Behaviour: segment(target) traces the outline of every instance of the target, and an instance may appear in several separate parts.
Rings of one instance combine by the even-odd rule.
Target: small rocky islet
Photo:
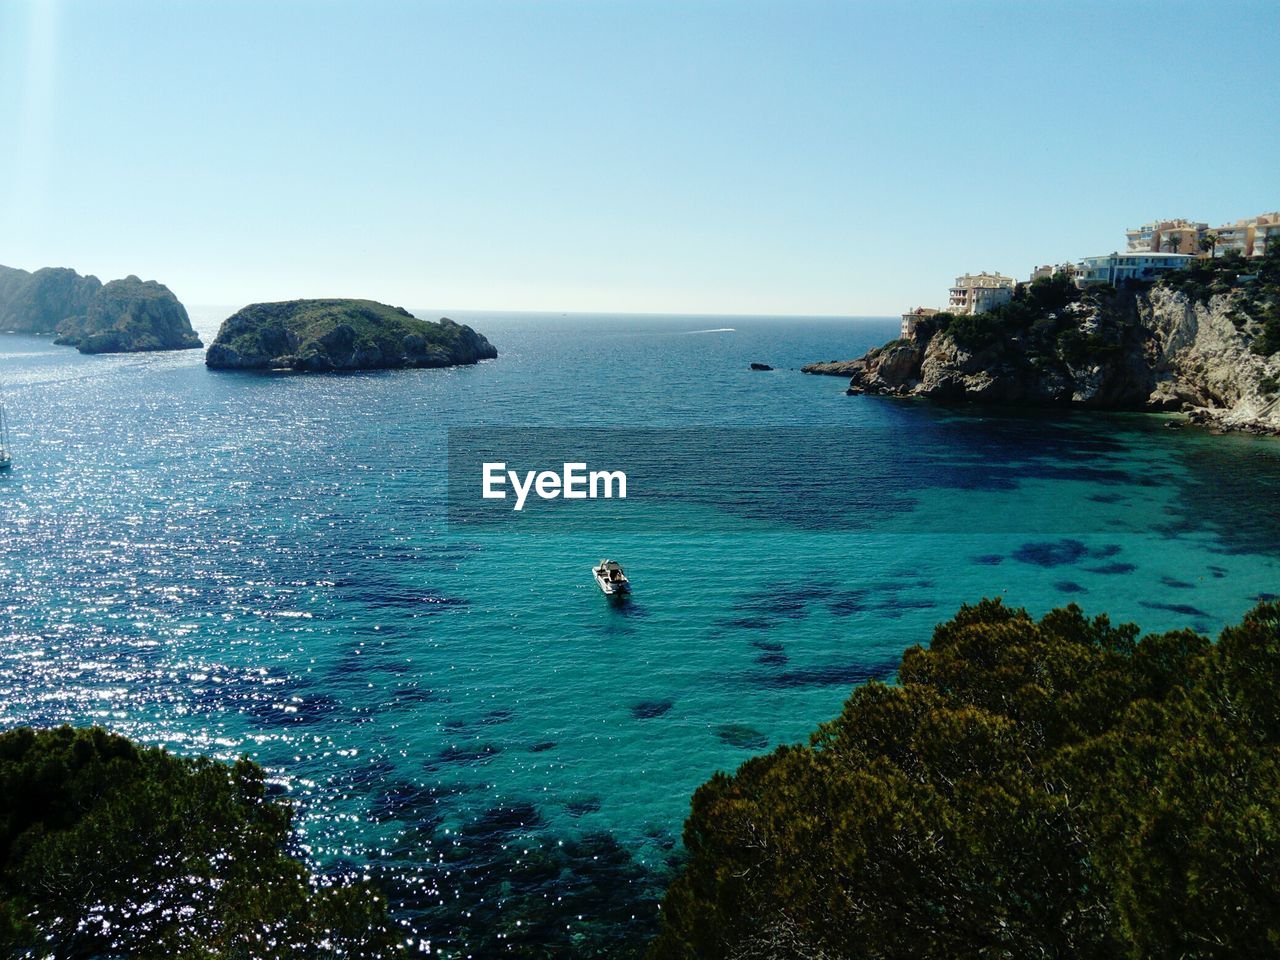
[[[155,281],[144,281],[133,275],[104,284],[94,275],[83,276],[71,268],[49,267],[32,272],[0,265],[0,331],[55,336],[55,344],[74,346],[82,353],[139,352],[198,348],[203,345],[193,328],[185,308],[169,288]]]
[[[205,363],[211,369],[319,372],[458,366],[496,358],[498,352],[486,338],[468,326],[444,318],[437,322],[423,321],[403,308],[362,299],[304,299],[283,302],[250,304],[225,320],[206,354]]]
[[[405,309],[362,299],[304,299],[284,302],[249,304],[224,321],[205,357],[206,366],[212,369],[285,370],[316,372],[466,365],[497,357],[497,350],[481,333],[445,318],[435,323],[419,319]],[[0,332],[55,336],[54,343],[74,347],[86,354],[180,350],[204,347],[183,305],[167,286],[132,275],[103,284],[97,277],[64,267],[47,267],[32,271],[0,265]]]

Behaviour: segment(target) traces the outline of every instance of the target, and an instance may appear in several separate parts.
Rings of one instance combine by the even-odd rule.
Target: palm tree
[[[1216,233],[1208,232],[1198,242],[1199,248],[1202,252],[1207,251],[1211,252],[1211,259],[1216,257],[1216,247],[1219,239]]]
[[[1182,243],[1182,236],[1179,234],[1171,234],[1162,240],[1162,245],[1167,246],[1172,252],[1177,253]]]

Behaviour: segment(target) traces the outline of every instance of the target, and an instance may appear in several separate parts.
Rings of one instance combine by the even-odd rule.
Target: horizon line
[[[463,307],[444,308],[404,307],[417,316],[417,311],[439,314],[444,319],[451,313],[482,313],[491,314],[587,317],[604,315],[622,317],[681,318],[800,319],[867,320],[897,320],[901,314],[823,313],[802,312],[798,313],[691,312],[669,311],[635,311],[604,309],[583,310],[525,309]],[[230,304],[194,302],[186,306],[190,309],[226,309]],[[290,300],[271,301],[265,300],[247,303],[232,309],[233,313],[254,303],[282,303]],[[290,299],[373,299],[360,297],[311,297]]]

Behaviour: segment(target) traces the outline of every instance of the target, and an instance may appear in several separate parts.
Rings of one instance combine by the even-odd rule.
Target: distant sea
[[[501,357],[473,368],[320,376],[210,373],[199,352],[87,357],[39,338],[0,335],[0,389],[11,420],[16,469],[0,481],[0,725],[100,724],[178,752],[254,757],[298,808],[300,851],[322,870],[380,878],[420,947],[461,953],[566,956],[632,944],[652,930],[692,791],[707,778],[774,746],[801,740],[867,678],[890,678],[899,655],[965,602],[996,595],[1038,614],[1069,601],[1155,631],[1187,626],[1213,633],[1280,588],[1280,441],[1169,428],[1169,417],[959,408],[843,394],[844,380],[799,374],[802,363],[855,356],[896,335],[896,319],[452,314],[491,338]],[[654,500],[637,526],[451,526],[445,507],[448,430],[578,427],[640,432],[676,428],[772,437],[735,464],[743,482],[723,504],[705,495]],[[612,605],[593,585],[588,568],[606,554],[623,561],[636,586],[630,604]],[[192,311],[206,344],[227,311]],[[779,457],[789,442],[807,459],[802,483]],[[1025,504],[1037,505],[1035,525],[1016,519]]]

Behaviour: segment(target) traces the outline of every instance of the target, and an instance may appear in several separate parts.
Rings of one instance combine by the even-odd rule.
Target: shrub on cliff
[[[1162,277],[1160,283],[1182,293],[1192,299],[1205,302],[1217,294],[1234,294],[1232,318],[1237,327],[1244,328],[1252,319],[1261,326],[1251,346],[1252,351],[1265,357],[1280,352],[1280,242],[1275,242],[1264,256],[1247,259],[1234,251],[1221,257],[1195,260],[1183,269],[1171,272]]]
[[[684,834],[690,862],[664,898],[662,931],[650,949],[650,958],[1207,957],[1275,956],[1280,949],[1280,614],[1280,604],[1261,605],[1214,643],[1188,630],[1139,638],[1138,628],[1086,617],[1073,605],[1039,619],[986,600],[935,629],[931,647],[906,651],[896,686],[873,683],[855,690],[837,719],[820,727],[807,746],[786,747],[747,762],[733,776],[719,774],[696,792]]]
[[[1007,339],[1018,338],[1024,339],[1032,355],[1052,356],[1055,340],[1064,329],[1073,329],[1078,322],[1068,309],[1073,303],[1107,296],[1105,292],[1082,292],[1065,273],[1039,277],[1031,283],[1020,283],[1015,287],[1010,300],[980,314],[938,314],[932,318],[940,329],[945,329],[958,346],[969,351],[979,351]]]
[[[159,749],[141,747],[103,730],[62,728],[51,730],[14,729],[0,735],[0,950],[7,956],[76,958],[141,957],[241,958],[394,957],[399,949],[381,897],[364,885],[316,887],[302,863],[286,854],[291,824],[290,808],[267,798],[261,768],[245,759],[231,766],[204,759],[182,759]]]

